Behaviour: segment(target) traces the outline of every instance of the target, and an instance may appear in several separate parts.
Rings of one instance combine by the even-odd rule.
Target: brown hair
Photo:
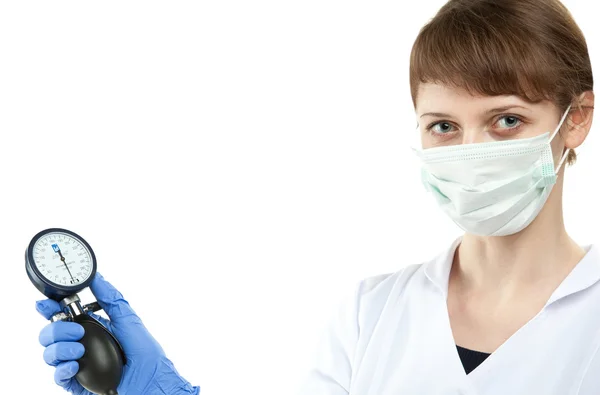
[[[440,83],[465,89],[473,94],[490,95],[515,94],[531,102],[538,102],[545,99],[553,102],[563,111],[582,93],[593,89],[593,76],[586,42],[582,32],[565,6],[558,0],[449,0],[438,12],[433,19],[422,28],[412,48],[410,62],[410,80],[412,100],[415,106],[420,82]],[[571,162],[576,158],[572,149],[567,160]]]

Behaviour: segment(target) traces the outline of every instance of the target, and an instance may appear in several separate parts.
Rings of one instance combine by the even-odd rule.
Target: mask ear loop
[[[569,105],[562,117],[558,125],[550,138],[549,143],[552,141],[560,129],[569,112],[571,105]],[[570,152],[570,149],[566,149],[558,165],[555,169],[555,173],[558,173],[559,170],[567,157],[569,152]]]
[[[555,173],[558,173],[559,170],[567,157],[569,152],[570,152],[570,149],[567,149],[563,155],[558,165],[555,170]]]

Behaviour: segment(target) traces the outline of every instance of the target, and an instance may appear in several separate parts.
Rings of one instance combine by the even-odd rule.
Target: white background
[[[95,250],[101,274],[120,289],[186,379],[203,388],[202,394],[291,394],[309,367],[317,336],[336,305],[362,277],[388,272],[430,258],[460,233],[421,189],[418,163],[411,153],[416,124],[408,87],[408,54],[420,27],[432,16],[444,1],[221,1],[50,2],[10,1],[0,3],[0,227],[2,315],[0,373],[4,391],[23,394],[63,394],[53,381],[53,369],[44,364],[37,334],[46,323],[35,311],[34,301],[43,297],[29,282],[24,269],[24,250],[33,234],[48,227],[64,227],[83,235]],[[575,166],[566,172],[565,212],[568,229],[580,244],[600,241],[598,203],[600,151],[597,120]],[[600,33],[590,0],[566,0],[587,38],[596,75],[600,79]]]

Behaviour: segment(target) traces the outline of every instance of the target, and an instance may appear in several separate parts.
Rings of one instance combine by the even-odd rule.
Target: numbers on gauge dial
[[[60,232],[52,232],[43,236],[36,241],[33,247],[33,256],[35,265],[41,274],[48,280],[53,283],[68,286],[76,286],[86,281],[91,274],[93,266],[92,257],[90,252],[85,245],[71,235]]]

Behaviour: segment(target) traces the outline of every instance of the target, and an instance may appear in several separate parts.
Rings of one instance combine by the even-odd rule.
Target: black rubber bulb
[[[79,370],[75,377],[80,384],[87,390],[96,394],[105,395],[117,395],[117,388],[121,380],[123,371],[123,367],[125,360],[123,351],[117,340],[103,325],[93,318],[86,314],[82,314],[74,317],[74,321],[82,325],[85,331],[83,338],[79,341],[85,348],[85,352],[82,358],[78,359],[79,366]]]

